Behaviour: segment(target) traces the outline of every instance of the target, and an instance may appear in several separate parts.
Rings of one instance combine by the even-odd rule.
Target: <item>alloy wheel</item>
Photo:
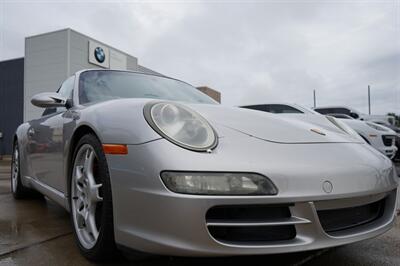
[[[71,182],[71,208],[76,233],[82,246],[87,249],[91,249],[96,243],[99,235],[101,224],[101,215],[103,198],[101,189],[102,185],[99,181],[99,177],[96,176],[97,162],[96,154],[92,146],[88,144],[84,144],[78,151],[75,159]]]
[[[12,191],[14,194],[17,190],[18,183],[19,169],[19,153],[17,145],[14,149],[13,157],[12,162],[12,183]]]

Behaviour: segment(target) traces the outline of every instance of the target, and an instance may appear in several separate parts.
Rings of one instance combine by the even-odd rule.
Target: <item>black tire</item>
[[[92,261],[105,261],[120,257],[115,244],[114,235],[113,215],[112,198],[110,179],[106,158],[100,142],[96,136],[92,134],[87,134],[81,138],[75,148],[73,157],[68,185],[69,191],[69,201],[71,212],[71,222],[76,242],[82,254],[88,259]],[[71,181],[72,180],[75,162],[77,158],[77,153],[82,146],[87,144],[91,146],[95,153],[97,162],[95,166],[98,180],[95,181],[101,182],[102,186],[99,190],[103,199],[101,203],[101,212],[98,218],[100,223],[99,230],[99,234],[95,245],[89,249],[85,248],[80,241],[76,231],[77,229],[74,222],[72,206]]]
[[[15,199],[24,199],[35,196],[39,194],[41,195],[41,194],[28,188],[23,185],[21,180],[20,165],[20,155],[18,143],[19,142],[15,141],[13,146],[13,150],[11,168],[11,174],[10,178],[11,184],[11,191]],[[16,157],[16,153],[17,151],[17,155]]]

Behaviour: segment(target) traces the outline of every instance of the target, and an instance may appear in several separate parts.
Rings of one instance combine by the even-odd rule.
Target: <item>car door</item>
[[[61,192],[64,192],[65,183],[63,178],[64,174],[64,167],[63,152],[64,148],[63,135],[63,128],[65,120],[65,114],[68,110],[64,107],[60,107],[56,108],[47,108],[43,113],[42,117],[30,121],[30,127],[28,130],[28,140],[29,154],[33,178],[40,182],[45,184]],[[68,99],[72,99],[75,77],[76,76],[72,76],[63,83],[58,91],[59,94]]]

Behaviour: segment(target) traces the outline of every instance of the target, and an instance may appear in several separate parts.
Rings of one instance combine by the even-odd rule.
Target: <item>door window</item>
[[[74,83],[75,79],[75,75],[72,76],[66,80],[64,82],[58,91],[59,95],[60,94],[64,97],[68,99],[72,99],[73,93]]]
[[[72,100],[73,98],[73,92],[75,77],[75,75],[73,75],[63,82],[63,83],[57,92],[67,99]],[[42,115],[43,116],[44,116],[55,113],[64,111],[67,109],[64,107],[60,107],[56,108],[52,107],[50,108],[46,108]]]

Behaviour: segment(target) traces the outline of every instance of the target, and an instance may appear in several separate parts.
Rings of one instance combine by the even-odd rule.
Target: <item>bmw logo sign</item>
[[[96,47],[94,51],[94,55],[96,59],[99,63],[103,63],[105,60],[105,54],[104,50],[100,47]]]

